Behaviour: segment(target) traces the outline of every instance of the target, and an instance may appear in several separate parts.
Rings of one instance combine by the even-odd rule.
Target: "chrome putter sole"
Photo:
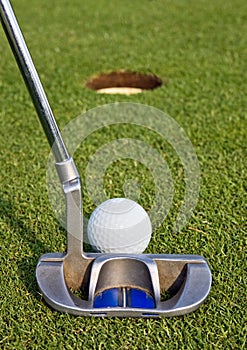
[[[67,253],[48,253],[41,257],[36,268],[36,276],[39,287],[47,303],[56,310],[77,315],[94,316],[147,317],[182,315],[196,310],[203,302],[209,293],[211,285],[211,274],[207,262],[203,257],[194,255],[165,255],[143,254],[138,255],[124,254],[83,253],[82,203],[80,179],[77,169],[64,144],[48,101],[19,27],[11,6],[8,0],[0,0],[0,14],[2,24],[17,62],[30,94],[49,143],[53,150],[56,162],[56,166],[63,190],[66,203]],[[81,298],[72,293],[72,291],[80,290],[83,296]],[[161,296],[168,292],[171,297],[167,300]]]

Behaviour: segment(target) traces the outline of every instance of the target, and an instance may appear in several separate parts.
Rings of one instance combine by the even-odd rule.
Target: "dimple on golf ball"
[[[148,245],[151,238],[152,229],[151,222],[147,213],[139,204],[132,200],[125,198],[113,198],[115,199],[110,199],[102,203],[95,209],[90,218],[88,224],[88,238],[91,245],[96,251],[104,253],[124,253],[139,254],[143,252]]]

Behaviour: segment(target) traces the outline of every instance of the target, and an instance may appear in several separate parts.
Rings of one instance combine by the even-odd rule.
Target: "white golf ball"
[[[95,209],[90,218],[88,224],[88,238],[91,245],[96,251],[104,253],[123,253],[140,254],[145,250],[148,245],[151,238],[152,229],[151,222],[147,213],[140,205],[132,200],[124,198],[113,198],[115,199],[110,199],[102,203]]]

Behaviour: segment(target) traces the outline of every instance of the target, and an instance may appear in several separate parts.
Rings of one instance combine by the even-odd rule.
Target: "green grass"
[[[2,31],[0,31],[0,222],[0,290],[1,306],[0,329],[0,348],[6,349],[244,349],[246,345],[246,210],[246,119],[247,6],[245,0],[186,1],[148,0],[50,1],[31,2],[26,0],[13,0],[13,5],[57,119],[60,129],[82,112],[107,103],[126,101],[151,105],[169,114],[181,125],[192,142],[200,163],[201,171],[201,185],[199,201],[192,218],[179,234],[172,234],[170,226],[183,193],[182,168],[177,157],[163,140],[153,133],[141,132],[132,127],[119,128],[114,127],[87,140],[81,154],[75,154],[79,169],[82,173],[91,154],[105,143],[120,137],[135,138],[139,136],[162,154],[167,154],[167,160],[176,181],[174,203],[166,222],[158,229],[147,251],[151,253],[176,253],[199,254],[207,257],[213,276],[213,285],[208,299],[196,312],[185,316],[166,319],[103,319],[76,317],[51,310],[43,301],[35,280],[35,269],[38,259],[44,252],[65,251],[65,237],[53,214],[46,191],[46,165],[49,148],[29,97]],[[100,95],[86,89],[83,84],[93,74],[122,68],[144,72],[154,72],[166,82],[160,89],[129,97]],[[147,208],[153,196],[153,182],[148,170],[130,160],[119,160],[108,169],[105,178],[106,193],[110,197],[121,195],[124,175],[144,182],[141,195],[142,205]],[[85,211],[88,216],[94,208],[85,190]]]

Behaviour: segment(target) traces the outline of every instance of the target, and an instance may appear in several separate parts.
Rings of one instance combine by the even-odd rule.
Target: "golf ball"
[[[113,198],[115,199],[110,199],[102,203],[95,209],[90,218],[88,224],[88,238],[91,245],[96,251],[104,253],[124,253],[139,254],[143,252],[148,245],[151,238],[152,229],[151,222],[147,213],[139,204],[132,200],[125,198]]]

